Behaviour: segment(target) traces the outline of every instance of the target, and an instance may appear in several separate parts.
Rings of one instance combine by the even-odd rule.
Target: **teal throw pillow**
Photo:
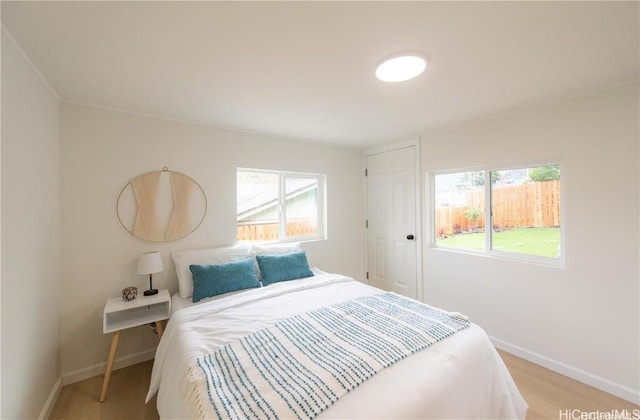
[[[261,272],[263,285],[267,285],[272,283],[314,276],[309,267],[305,251],[294,252],[294,253],[279,255],[257,255],[256,259]]]
[[[202,299],[226,293],[260,286],[255,269],[253,259],[249,258],[243,260],[220,264],[210,265],[190,265],[189,267],[193,277],[193,302],[197,302]]]

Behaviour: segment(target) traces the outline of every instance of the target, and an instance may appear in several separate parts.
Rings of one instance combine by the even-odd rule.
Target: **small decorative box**
[[[136,298],[137,294],[137,288],[135,287],[127,287],[122,290],[122,297],[124,301],[130,301]]]

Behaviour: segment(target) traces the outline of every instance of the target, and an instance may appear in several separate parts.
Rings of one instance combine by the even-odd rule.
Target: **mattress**
[[[469,327],[384,369],[341,398],[317,417],[325,418],[525,418],[527,406],[502,360],[481,327],[471,323]],[[189,365],[194,359],[213,352],[248,335],[300,314],[350,299],[377,294],[380,290],[340,275],[323,273],[310,278],[284,282],[216,297],[195,305],[173,298],[174,312],[157,349],[147,401],[157,393],[157,407],[161,418],[193,418],[197,412],[186,398],[186,376]]]

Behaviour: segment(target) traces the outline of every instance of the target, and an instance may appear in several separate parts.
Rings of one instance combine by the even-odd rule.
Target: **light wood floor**
[[[144,402],[150,381],[153,360],[113,371],[110,379],[109,386],[105,402],[101,403],[99,401],[104,375],[100,375],[89,379],[64,386],[61,390],[49,419],[105,420],[109,419],[120,420],[159,419],[156,407],[156,396],[146,406]]]
[[[135,419],[158,419],[155,396],[146,406],[144,402],[149,383],[153,361],[149,361],[114,371],[111,377],[106,401],[102,404],[98,402],[102,384],[102,375],[69,385],[63,387],[49,419],[116,419],[120,420]],[[633,414],[633,410],[640,407],[524,360],[505,352],[499,352],[509,369],[521,393],[529,405],[527,419],[560,419],[560,410],[568,410],[578,409],[584,412],[619,410],[628,409]]]
[[[560,419],[560,411],[577,409],[585,413],[599,411],[623,410],[628,409],[631,413],[631,418],[635,418],[633,410],[640,410],[640,406],[636,405],[549,370],[505,352],[498,350],[508,368],[522,395],[530,407],[526,419]],[[562,419],[572,419],[571,415],[566,416]]]

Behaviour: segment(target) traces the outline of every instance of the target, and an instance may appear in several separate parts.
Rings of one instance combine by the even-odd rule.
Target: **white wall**
[[[427,185],[429,172],[492,164],[526,163],[531,160],[560,158],[564,164],[564,221],[566,267],[562,269],[502,260],[424,247],[425,300],[434,305],[466,313],[500,344],[517,353],[629,399],[640,400],[639,201],[639,129],[638,84],[631,84],[596,94],[495,120],[424,137],[422,162]],[[428,220],[426,234],[431,234]]]
[[[37,418],[60,376],[59,325],[59,295],[61,275],[60,190],[58,103],[56,98],[3,32],[2,36],[1,163],[1,243],[2,253],[1,276],[2,283],[1,312],[2,347],[1,352],[1,418]]]
[[[360,153],[355,150],[267,137],[73,105],[63,104],[61,108],[61,130],[63,262],[63,277],[61,311],[62,372],[67,381],[102,372],[109,348],[110,336],[102,335],[102,312],[106,299],[118,296],[123,287],[133,285],[142,290],[148,288],[148,277],[135,274],[137,259],[142,252],[160,250],[164,259],[165,271],[154,276],[154,287],[177,291],[177,281],[170,251],[216,246],[233,243],[236,235],[236,167],[323,173],[327,175],[328,211],[328,240],[304,244],[311,264],[329,271],[342,273],[362,279],[364,271],[363,230],[363,192]],[[132,178],[147,171],[160,170],[164,166],[189,175],[202,186],[208,201],[208,212],[202,225],[193,234],[175,242],[156,244],[136,239],[121,227],[116,215],[116,201],[121,190]],[[147,328],[142,327],[123,332],[118,353],[119,358],[151,357],[158,340]]]

